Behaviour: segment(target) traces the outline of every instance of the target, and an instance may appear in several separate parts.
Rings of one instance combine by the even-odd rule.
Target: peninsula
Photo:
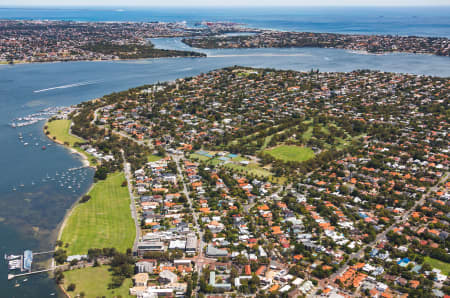
[[[80,104],[70,115],[71,133],[86,141],[79,146],[97,155],[94,189],[80,201],[62,232],[55,258],[56,262],[67,265],[67,270],[56,274],[57,282],[72,296],[84,294],[88,296],[115,295],[150,297],[157,295],[254,295],[261,297],[332,295],[401,297],[406,294],[424,297],[437,293],[450,294],[450,288],[446,284],[450,260],[446,250],[449,239],[449,203],[448,110],[450,98],[450,79],[362,70],[345,73],[303,72],[231,67],[171,82],[142,86]]]
[[[448,38],[442,37],[395,36],[391,35],[366,35],[346,34],[324,33],[300,32],[287,32],[267,31],[259,34],[244,36],[213,36],[194,38],[184,38],[183,42],[195,48],[205,48],[209,49],[218,48],[267,48],[271,47],[276,48],[304,47],[333,48],[361,51],[376,54],[395,52],[430,54],[442,56],[450,56],[450,42]]]

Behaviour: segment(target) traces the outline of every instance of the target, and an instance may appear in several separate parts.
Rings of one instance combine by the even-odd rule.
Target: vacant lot
[[[67,251],[68,255],[81,254],[86,254],[89,248],[95,248],[114,247],[121,252],[125,252],[127,248],[131,248],[135,238],[135,227],[134,222],[131,216],[129,195],[127,187],[120,186],[125,179],[123,172],[122,173],[109,174],[106,180],[97,182],[89,193],[91,199],[85,203],[80,203],[76,206],[67,221],[61,236],[62,241],[69,244]]]
[[[83,292],[87,298],[105,297],[131,297],[129,294],[129,288],[132,287],[132,283],[131,279],[126,279],[120,288],[113,289],[109,289],[108,285],[111,281],[111,273],[108,271],[109,267],[104,266],[98,267],[85,268],[64,272],[64,288],[67,289],[68,285],[72,283],[76,285],[75,291],[71,292],[67,292],[73,297]]]
[[[310,148],[297,146],[293,145],[281,145],[264,151],[269,154],[275,158],[285,161],[295,161],[300,162],[305,161],[314,157],[314,152]]]

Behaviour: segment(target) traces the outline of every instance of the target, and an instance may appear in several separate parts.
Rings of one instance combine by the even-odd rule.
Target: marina
[[[22,117],[18,117],[12,120],[13,121],[9,124],[13,128],[18,128],[27,126],[35,124],[41,121],[47,120],[49,118],[57,114],[62,110],[68,109],[65,107],[48,107],[38,112],[30,114],[26,116]]]
[[[9,255],[5,254],[4,257],[8,262],[8,268],[10,272],[8,274],[8,280],[18,277],[46,272],[53,270],[58,267],[52,266],[49,268],[40,270],[32,271],[33,256],[39,255],[50,254],[54,253],[54,250],[50,251],[46,251],[33,253],[31,250],[25,250],[23,255],[12,255],[14,254]],[[11,273],[17,270],[21,270],[19,271],[25,273],[19,273],[17,274]],[[27,278],[22,281],[27,282]]]

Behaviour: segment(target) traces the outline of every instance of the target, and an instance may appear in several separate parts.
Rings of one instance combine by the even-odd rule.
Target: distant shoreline
[[[3,66],[26,65],[51,64],[64,63],[73,63],[90,62],[94,63],[105,62],[123,62],[144,61],[149,60],[172,59],[189,58],[193,59],[202,58],[217,58],[220,56],[212,55],[208,55],[203,57],[167,57],[149,58],[127,59],[96,60],[84,60],[62,61],[54,61],[32,62],[21,62],[12,64],[4,63],[0,62],[0,68]],[[278,47],[273,47],[269,48],[236,48],[242,50],[265,49],[308,49],[321,49],[340,50],[345,51],[352,54],[361,55],[385,56],[390,55],[400,54],[409,55],[421,55],[439,57],[448,57],[446,56],[442,56],[429,53],[419,53],[405,52],[395,51],[380,53],[372,53],[367,51],[335,48],[306,47],[286,47],[282,48]],[[210,50],[237,50],[234,48],[218,48],[216,49],[207,49]],[[224,56],[225,57],[234,55],[221,55],[220,57]],[[194,50],[198,48],[193,47]]]
[[[111,62],[132,61],[152,60],[157,59],[164,59],[185,58],[206,58],[208,57],[205,53],[205,56],[183,56],[163,57],[147,58],[125,59],[105,59],[107,60],[98,59],[90,60],[92,59],[80,60],[74,60],[60,61],[56,60],[54,61],[34,61],[30,62],[26,61],[20,61],[12,63],[9,63],[5,61],[0,61],[0,68],[2,65],[9,66],[19,65],[34,64],[41,64],[62,63],[87,62]]]

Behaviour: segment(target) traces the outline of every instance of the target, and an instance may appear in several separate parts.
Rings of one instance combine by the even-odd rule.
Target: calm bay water
[[[15,118],[39,111],[47,107],[66,106],[139,85],[194,75],[223,67],[235,65],[301,70],[319,69],[323,71],[350,71],[356,69],[371,69],[450,77],[450,58],[409,54],[367,55],[344,50],[303,48],[299,49],[248,49],[204,50],[209,58],[177,58],[111,62],[82,62],[15,65],[0,65],[0,168],[4,171],[0,180],[0,257],[5,253],[21,253],[23,249],[46,250],[53,247],[55,229],[63,218],[66,211],[80,195],[90,187],[93,173],[91,169],[69,170],[81,166],[79,159],[64,148],[51,143],[42,132],[42,123],[23,128],[11,128],[8,124]],[[120,12],[109,10],[74,10],[0,9],[0,18],[24,18],[94,20],[187,20],[193,22],[200,20],[227,20],[225,13],[202,11],[197,16],[191,11],[175,13],[169,10]],[[58,293],[54,283],[43,275],[31,277],[19,287],[14,287],[15,282],[6,281],[6,263],[0,258],[0,297],[47,297],[54,292]],[[271,13],[258,11],[244,15],[245,10],[229,21],[253,20],[255,27],[304,28],[294,19],[293,24],[284,23],[280,20],[290,19],[288,12]],[[445,19],[436,18],[428,23],[436,31],[428,31],[426,26],[409,30],[407,26],[398,26],[399,30],[415,34],[420,31],[434,35],[448,35],[449,13]],[[174,49],[191,49],[178,39],[165,38],[152,40],[156,47]],[[331,31],[339,26],[332,20],[322,27],[308,20],[313,11],[298,13],[315,31]],[[350,29],[348,20],[336,30],[340,33],[361,26],[361,32],[378,32],[366,22],[356,20]],[[23,134],[24,142],[19,142],[19,132]],[[428,13],[424,13],[418,19],[430,17]],[[375,28],[394,28],[392,24]],[[268,21],[264,23],[267,18],[279,21]],[[40,149],[45,144],[48,150]],[[344,19],[343,14],[335,17]],[[40,93],[34,91],[49,89]]]

